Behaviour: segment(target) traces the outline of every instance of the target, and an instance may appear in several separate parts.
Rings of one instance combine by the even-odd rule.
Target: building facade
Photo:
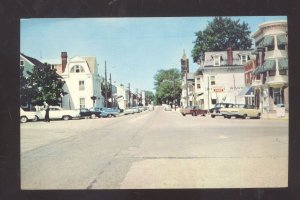
[[[245,104],[245,97],[242,90],[245,90],[244,73],[244,64],[250,60],[256,57],[250,53],[252,52],[248,50],[238,51],[233,51],[229,47],[227,51],[205,52],[204,59],[200,63],[199,69],[195,72],[195,88],[196,104],[200,106],[203,109],[209,109],[214,107],[216,103],[226,103]]]
[[[104,99],[101,94],[101,81],[100,76],[98,73],[98,65],[95,57],[86,57],[76,56],[70,59],[67,59],[67,53],[62,51],[62,72],[61,76],[62,76],[65,82],[63,90],[69,94],[63,96],[62,101],[62,107],[66,109],[75,109],[97,107],[103,107]]]
[[[290,109],[289,108],[288,91],[288,52],[287,45],[288,47],[287,32],[287,21],[274,21],[270,22],[266,22],[261,24],[256,32],[251,35],[255,41],[256,50],[255,51],[256,56],[257,66],[253,73],[254,77],[252,83],[254,89],[255,97],[255,102],[256,106],[260,108],[264,112],[276,110],[276,105],[284,105],[286,110]]]

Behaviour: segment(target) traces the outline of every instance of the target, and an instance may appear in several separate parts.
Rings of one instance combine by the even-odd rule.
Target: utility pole
[[[235,77],[233,73],[233,77],[234,87],[234,95],[235,93],[236,86],[235,83]],[[236,96],[235,94],[235,105],[237,103]]]
[[[107,88],[108,90],[107,85],[107,74],[106,61],[105,62],[105,106],[107,109],[107,102],[108,104],[107,100],[108,102],[107,93]]]
[[[186,87],[186,105],[188,108],[188,99],[189,101],[188,96],[188,87],[187,76],[187,72],[185,73]]]
[[[209,110],[210,105],[210,101],[209,90],[210,90],[209,85],[209,75],[208,78],[208,112]]]
[[[130,107],[130,95],[131,97],[130,92],[130,83],[128,83],[128,90],[129,88],[128,97],[128,107]]]
[[[110,87],[111,101],[111,107],[113,107],[113,98],[112,89],[112,85],[111,72],[110,75]]]
[[[173,104],[175,108],[175,112],[176,110],[176,103],[175,90],[175,78],[173,75]]]

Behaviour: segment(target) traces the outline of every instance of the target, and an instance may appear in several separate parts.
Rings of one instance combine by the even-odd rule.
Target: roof
[[[44,67],[44,64],[38,60],[34,58],[28,56],[22,53],[20,53],[22,57],[23,56],[25,58],[35,66],[40,67]]]
[[[92,74],[94,74],[95,70],[96,66],[97,68],[96,63],[96,57],[94,56],[85,56],[81,57],[84,58],[87,62],[89,68]]]
[[[214,57],[215,55],[219,55],[221,58],[221,65],[219,66],[228,66],[227,61],[227,51],[216,51],[214,52],[205,52],[205,56],[204,67],[207,66],[214,66]],[[242,65],[241,62],[241,55],[246,55],[248,56],[248,60],[255,59],[255,55],[252,54],[252,51],[254,50],[241,50],[237,51],[232,51],[233,57],[233,66],[236,65]]]

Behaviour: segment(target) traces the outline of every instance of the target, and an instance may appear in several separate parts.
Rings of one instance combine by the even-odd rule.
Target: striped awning
[[[275,60],[266,60],[262,66],[262,72],[270,71],[275,70],[276,70],[276,64]]]
[[[278,66],[279,70],[287,70],[288,68],[288,58],[281,58],[279,59],[278,60]]]
[[[287,39],[286,35],[282,34],[283,35],[278,35],[277,38],[277,44],[280,45],[287,45],[288,42]]]

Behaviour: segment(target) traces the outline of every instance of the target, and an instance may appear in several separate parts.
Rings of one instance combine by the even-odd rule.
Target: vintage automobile
[[[232,103],[217,103],[214,108],[212,108],[209,110],[210,112],[211,117],[214,118],[217,116],[223,116],[220,111],[221,108],[230,108],[234,106],[234,104]]]
[[[221,108],[220,112],[224,117],[229,119],[232,117],[240,118],[245,119],[248,117],[251,118],[255,118],[259,119],[261,116],[261,111],[258,109],[257,109],[252,105],[237,104],[230,108]]]
[[[133,114],[136,112],[131,108],[126,108],[124,111],[124,115]]]
[[[80,117],[80,111],[78,110],[65,110],[58,106],[49,106],[50,109],[49,114],[49,118],[52,119],[60,119],[67,120],[75,118],[79,119]],[[46,113],[45,109],[42,108],[41,110],[37,111],[37,116],[39,120],[41,120],[45,119],[45,113]]]
[[[180,113],[184,116],[188,114],[191,114],[193,116],[201,115],[202,116],[206,116],[206,115],[208,111],[209,110],[206,110],[202,109],[197,106],[189,106],[191,107],[180,108]]]
[[[100,114],[101,117],[106,117],[110,118],[111,117],[115,117],[119,115],[120,113],[120,111],[118,109],[114,108],[103,108]]]
[[[20,110],[20,121],[21,123],[25,123],[29,121],[36,121],[38,120],[37,113],[32,111],[24,111],[21,107]]]
[[[82,108],[78,111],[80,111],[80,117],[83,118],[91,118],[93,119],[97,117],[100,117],[100,112],[95,111],[95,109],[92,109]]]

